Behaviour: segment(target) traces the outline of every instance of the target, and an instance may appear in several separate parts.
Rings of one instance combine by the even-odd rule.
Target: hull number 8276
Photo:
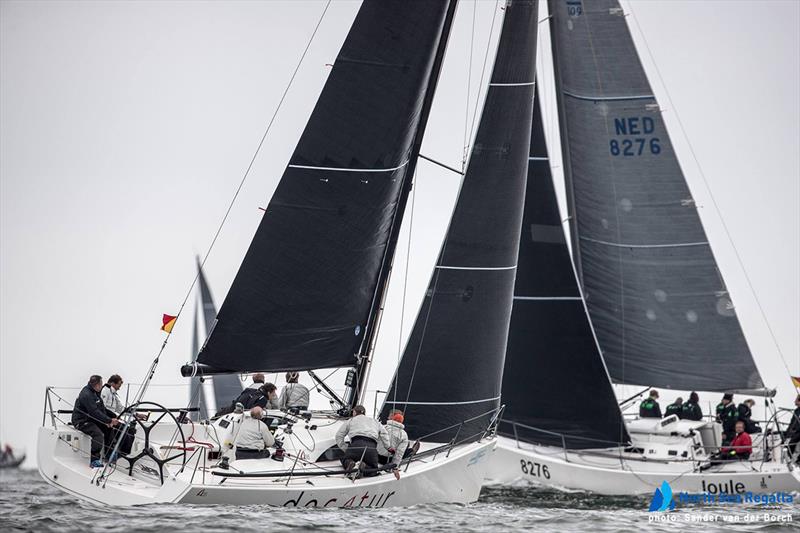
[[[547,465],[543,465],[539,463],[524,460],[520,460],[521,465],[521,469],[523,473],[536,477],[543,477],[550,480],[550,475],[549,470]]]

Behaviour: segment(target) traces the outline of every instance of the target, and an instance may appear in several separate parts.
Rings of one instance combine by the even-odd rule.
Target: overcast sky
[[[120,373],[129,382],[140,382],[162,342],[161,313],[176,313],[194,276],[194,254],[205,252],[323,9],[323,1],[289,2],[22,2],[0,1],[0,442],[9,441],[34,453],[45,385],[81,387],[91,373]],[[676,120],[678,113],[791,372],[800,375],[800,101],[800,1],[663,1],[647,0],[622,3],[674,143],[758,365],[768,385],[778,387],[780,404],[789,405],[793,394],[786,372]],[[205,268],[218,305],[222,302],[267,203],[301,133],[360,3],[334,0]],[[424,292],[455,199],[458,177],[421,161],[413,204],[414,226],[409,254],[407,227],[402,234],[370,388],[386,388]],[[462,2],[422,153],[460,167],[465,122],[471,122],[495,1]],[[177,406],[187,402],[183,382],[178,367],[190,358],[192,296],[161,361],[151,398]],[[554,118],[547,23],[540,25],[540,83],[554,169],[561,194],[560,155]],[[472,79],[467,83],[472,9],[476,9]],[[407,259],[410,267],[401,337],[402,282]],[[656,62],[650,60],[637,20]],[[77,390],[68,390],[65,397],[71,404]]]

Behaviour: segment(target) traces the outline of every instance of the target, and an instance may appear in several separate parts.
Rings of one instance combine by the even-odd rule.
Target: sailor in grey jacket
[[[363,414],[357,414],[342,424],[335,436],[336,443],[339,448],[343,450],[347,450],[347,445],[345,442],[345,437],[352,439],[355,437],[364,437],[370,439],[387,448],[391,447],[391,443],[389,435],[386,430],[378,421]]]
[[[405,452],[408,449],[409,441],[407,433],[404,429],[404,424],[397,420],[390,418],[387,422],[384,427],[389,436],[390,446],[385,448],[379,444],[378,449],[379,454],[386,457],[390,457],[394,456],[393,462],[399,463],[404,457]],[[393,448],[394,452],[390,452]]]

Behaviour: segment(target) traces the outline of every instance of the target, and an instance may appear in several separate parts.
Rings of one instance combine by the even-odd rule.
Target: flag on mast
[[[162,322],[162,326],[160,329],[170,334],[172,330],[177,319],[177,316],[167,315],[169,314],[163,314]]]

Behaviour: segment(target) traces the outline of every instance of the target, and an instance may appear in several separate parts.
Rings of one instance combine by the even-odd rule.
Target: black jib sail
[[[722,391],[763,389],[763,383],[750,352],[699,217],[696,206],[679,165],[657,103],[635,49],[622,9],[616,0],[550,0],[551,30],[573,250],[590,314],[609,373],[616,382],[686,390]]]
[[[581,449],[610,447],[630,441],[581,296],[567,245],[555,194],[537,94],[534,106],[534,119],[513,306],[502,385],[502,402],[505,406],[498,431],[505,436],[531,442]]]
[[[437,57],[456,3],[441,1],[366,0],[362,5],[301,138],[265,214],[198,359],[210,371],[282,371],[354,365],[372,312],[388,257],[392,256],[390,237],[395,220],[402,216],[404,185],[411,174],[417,158],[415,139],[424,125],[428,93],[438,76]]]
[[[499,406],[503,364],[511,309],[531,129],[537,25],[537,2],[515,1],[507,6],[493,72],[468,167],[445,240],[425,297],[383,407],[382,417],[395,407],[406,412],[406,428],[411,438],[427,437],[436,443],[473,438],[486,428],[493,411]],[[446,429],[474,417],[474,421]]]

